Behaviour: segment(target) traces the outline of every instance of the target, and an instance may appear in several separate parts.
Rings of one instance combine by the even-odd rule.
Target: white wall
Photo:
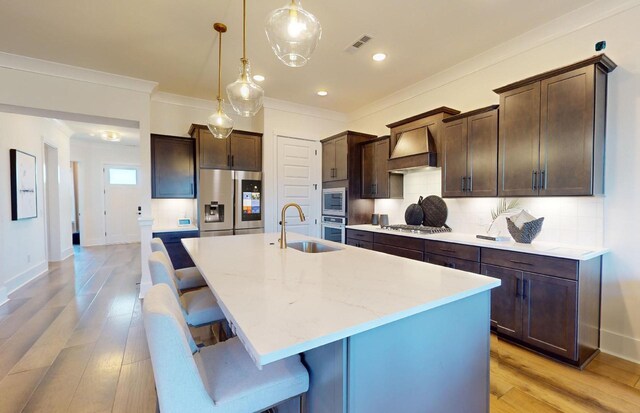
[[[71,161],[78,161],[78,175],[80,223],[81,245],[86,246],[105,245],[105,222],[104,211],[105,207],[104,196],[104,183],[103,166],[111,165],[141,166],[140,149],[136,146],[127,146],[116,143],[89,142],[71,139]]]
[[[0,303],[4,302],[8,294],[26,282],[46,271],[48,267],[47,252],[47,231],[45,215],[45,194],[43,176],[44,142],[58,149],[58,165],[59,175],[52,178],[59,179],[60,192],[53,209],[57,212],[51,219],[59,223],[60,229],[53,243],[57,245],[56,249],[49,252],[51,261],[62,260],[73,254],[71,231],[71,193],[67,189],[73,184],[69,164],[69,137],[62,132],[54,121],[42,118],[0,112],[0,194],[3,194],[0,203],[0,266]],[[37,218],[11,222],[10,172],[9,163],[9,149],[16,149],[36,156],[37,168]]]
[[[640,222],[634,213],[640,200],[640,192],[635,189],[640,181],[640,168],[637,161],[640,157],[640,101],[638,93],[640,89],[640,24],[640,7],[637,1],[605,1],[601,0],[521,36],[423,81],[350,114],[349,129],[379,134],[388,133],[385,124],[440,106],[445,105],[464,111],[497,103],[498,99],[492,89],[529,76],[586,58],[594,54],[593,48],[595,41],[606,40],[608,44],[606,52],[619,66],[609,77],[606,171],[606,194],[604,199],[592,198],[588,200],[569,199],[535,200],[526,201],[534,214],[549,215],[551,222],[546,222],[541,237],[562,239],[564,233],[569,233],[567,241],[585,242],[582,236],[588,233],[588,242],[598,244],[603,232],[603,243],[613,251],[604,258],[603,278],[601,346],[603,350],[636,361],[640,361],[640,295],[640,269],[637,264],[637,235],[640,231]],[[453,211],[453,224],[471,230],[478,226],[476,214],[487,214],[492,203],[486,200],[461,200],[447,203]],[[437,173],[430,178],[419,173],[417,188],[414,177],[407,179],[405,190],[410,199],[395,205],[404,206],[419,193],[436,191]],[[378,201],[375,209],[382,211],[394,205],[388,201]],[[465,223],[464,214],[472,214]]]

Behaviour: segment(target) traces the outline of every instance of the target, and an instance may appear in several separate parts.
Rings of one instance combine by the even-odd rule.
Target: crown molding
[[[597,0],[551,21],[513,38],[471,58],[465,60],[444,70],[378,100],[372,102],[348,114],[348,122],[354,122],[427,93],[445,85],[497,64],[508,59],[567,35],[633,8],[640,6],[640,0]]]
[[[106,86],[138,92],[147,94],[151,94],[157,87],[159,83],[156,82],[108,73],[95,70],[63,64],[4,52],[0,52],[0,67],[9,69],[67,79]]]
[[[341,122],[347,122],[348,118],[346,113],[339,112],[321,108],[305,105],[277,99],[265,97],[263,103],[264,108],[277,110],[314,117]]]
[[[216,101],[174,94],[166,92],[156,91],[151,96],[151,101],[181,106],[201,109],[206,110],[213,110],[216,106]],[[225,101],[225,109],[228,105]]]

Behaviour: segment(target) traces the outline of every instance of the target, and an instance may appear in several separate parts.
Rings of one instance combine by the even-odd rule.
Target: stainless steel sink
[[[328,245],[313,241],[300,241],[298,242],[291,242],[287,243],[287,248],[292,248],[305,253],[318,253],[336,251],[341,250],[341,248],[333,247]]]

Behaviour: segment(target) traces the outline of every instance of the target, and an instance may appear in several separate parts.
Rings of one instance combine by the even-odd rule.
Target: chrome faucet
[[[281,226],[280,247],[282,249],[287,249],[286,232],[286,228],[285,216],[287,208],[292,206],[297,208],[300,218],[301,222],[305,222],[305,216],[299,204],[295,203],[288,203],[283,206],[281,213],[281,223],[280,221]]]

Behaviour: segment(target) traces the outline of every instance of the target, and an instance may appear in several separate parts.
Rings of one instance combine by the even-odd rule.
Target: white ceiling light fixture
[[[263,82],[265,79],[266,78],[262,75],[257,74],[253,76],[253,79],[258,82]]]
[[[325,90],[319,90],[318,92],[317,90],[317,95],[323,97],[327,96],[328,94],[329,93]]]
[[[217,100],[218,104],[217,111],[210,115],[207,121],[207,125],[214,138],[221,139],[227,138],[231,133],[233,129],[234,123],[230,117],[224,113],[223,102],[221,95],[221,88],[222,44],[222,34],[227,31],[226,25],[219,23],[215,23],[213,27],[218,33],[218,44],[219,48],[218,59],[218,77]]]
[[[387,57],[388,56],[384,53],[377,53],[372,56],[372,58],[373,60],[379,62],[384,61]]]
[[[120,142],[121,140],[121,136],[117,132],[111,131],[102,131],[100,135],[102,139],[108,142]]]
[[[236,113],[244,117],[250,117],[255,115],[262,107],[263,103],[264,91],[260,86],[253,82],[250,69],[250,63],[246,56],[246,0],[243,0],[243,56],[241,60],[240,74],[237,80],[226,87],[228,98]]]
[[[292,67],[300,67],[305,65],[316,48],[322,34],[322,28],[319,21],[314,15],[303,9],[299,0],[292,0],[290,3],[279,9],[275,10],[268,15],[266,22],[265,31],[269,42],[276,56],[286,65]]]

